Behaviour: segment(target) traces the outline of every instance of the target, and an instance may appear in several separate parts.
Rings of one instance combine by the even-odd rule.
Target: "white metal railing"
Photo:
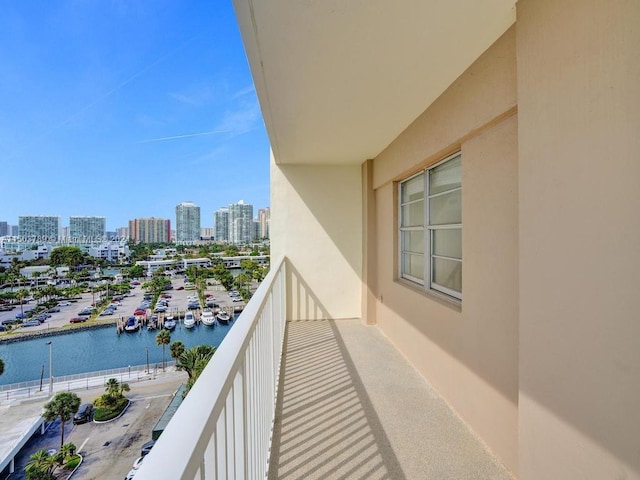
[[[285,262],[282,258],[273,264],[271,270],[254,295],[175,414],[151,452],[145,459],[136,476],[136,480],[154,480],[259,479],[267,476],[286,317],[286,287]]]

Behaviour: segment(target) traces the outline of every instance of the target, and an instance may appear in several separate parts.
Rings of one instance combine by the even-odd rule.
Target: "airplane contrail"
[[[136,142],[136,144],[142,144],[156,142],[172,140],[177,139],[194,137],[211,135],[229,133],[233,132],[230,130],[220,130],[216,131],[204,132],[188,134],[173,136],[164,137],[146,140]]]

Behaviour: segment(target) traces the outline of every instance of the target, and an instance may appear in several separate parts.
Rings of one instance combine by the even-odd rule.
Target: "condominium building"
[[[116,229],[116,235],[118,239],[129,239],[129,227],[120,227]]]
[[[214,228],[212,227],[204,227],[200,229],[200,238],[204,240],[210,240],[213,238],[214,234]]]
[[[229,242],[229,209],[224,207],[214,212],[215,240],[219,242]]]
[[[129,239],[137,243],[154,243],[171,242],[170,231],[170,220],[161,218],[138,218],[129,221],[128,234],[129,232]]]
[[[0,237],[9,235],[9,226],[7,222],[3,221],[1,221],[0,224]]]
[[[219,349],[173,418],[136,475],[136,480],[163,478],[338,478],[583,480],[639,479],[640,381],[638,290],[640,283],[640,80],[640,1],[559,0],[311,2],[233,0],[271,145],[271,272]]]
[[[253,216],[253,206],[244,202],[242,199],[238,203],[229,205],[228,208],[229,213],[228,222],[229,242],[234,244],[247,243],[251,243],[254,239]]]
[[[36,215],[34,216],[19,216],[18,229],[20,238],[41,242],[48,241],[58,241],[61,233],[61,225],[59,216],[48,216]]]
[[[183,202],[176,206],[176,242],[181,243],[187,243],[198,242],[200,239],[200,230],[201,226],[200,221],[200,207],[191,202]]]
[[[71,216],[69,219],[69,235],[71,239],[91,239],[95,241],[106,240],[106,218],[99,216]]]
[[[259,229],[258,238],[269,238],[270,211],[270,207],[258,209],[258,215]]]

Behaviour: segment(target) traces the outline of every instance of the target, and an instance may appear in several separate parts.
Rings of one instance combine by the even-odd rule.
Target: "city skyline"
[[[12,0],[3,4],[3,15],[0,19],[0,101],[11,114],[0,117],[0,157],[3,161],[3,192],[6,198],[20,200],[2,202],[0,220],[17,226],[19,216],[105,216],[107,232],[127,225],[130,218],[155,217],[173,218],[174,206],[187,198],[201,206],[206,219],[232,199],[242,198],[260,207],[269,205],[269,144],[231,3],[191,2],[184,4],[162,1],[152,4],[103,3],[63,1],[36,5]]]

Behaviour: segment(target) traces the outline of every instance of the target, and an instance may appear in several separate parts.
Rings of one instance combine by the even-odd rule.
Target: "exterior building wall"
[[[640,479],[640,455],[637,448],[640,429],[640,323],[638,319],[638,287],[640,283],[640,114],[640,1],[585,1],[521,0],[518,4],[518,79],[520,191],[520,470],[522,479]]]
[[[283,205],[287,208],[274,208],[271,217],[271,254],[273,259],[286,254],[289,262],[288,275],[288,318],[292,320],[330,318],[360,318],[362,255],[361,180],[359,166],[326,166],[276,165],[272,157],[271,166],[271,205]]]
[[[219,242],[229,242],[229,213],[228,208],[221,208],[214,213],[215,235],[215,240]]]
[[[86,239],[87,238],[97,241],[106,239],[106,217],[88,216],[73,216],[69,218],[69,234],[70,238]]]
[[[190,202],[184,202],[176,206],[176,241],[190,243],[198,242],[200,239],[200,230],[201,226],[200,217],[200,207]]]
[[[60,217],[56,216],[19,216],[19,236],[24,239],[37,239],[37,241],[58,241],[60,236]]]
[[[516,95],[516,61],[515,28],[511,28],[491,47],[383,152],[373,160],[373,179],[375,218],[370,224],[369,236],[375,239],[376,265],[368,268],[368,295],[375,297],[376,305],[367,307],[367,314],[375,313],[377,326],[437,390],[512,472],[518,473],[518,178]],[[463,299],[461,303],[426,292],[423,288],[398,279],[397,238],[398,208],[396,183],[457,151],[462,153],[462,215]]]

